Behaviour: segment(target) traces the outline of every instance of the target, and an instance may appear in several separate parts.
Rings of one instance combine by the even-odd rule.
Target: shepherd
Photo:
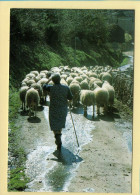
[[[54,134],[55,139],[55,143],[57,146],[57,150],[61,150],[62,140],[61,142],[62,128],[65,128],[66,119],[68,110],[68,105],[69,101],[71,101],[73,97],[69,87],[65,85],[62,85],[60,82],[61,79],[59,74],[58,73],[54,73],[49,79],[43,87],[43,89],[49,92],[50,97],[49,116],[49,121],[50,127]],[[52,80],[54,84],[55,85],[48,85],[48,83]]]

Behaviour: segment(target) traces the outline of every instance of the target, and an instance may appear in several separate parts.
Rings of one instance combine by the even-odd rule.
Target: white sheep
[[[77,105],[79,103],[80,97],[80,91],[81,89],[79,84],[77,83],[71,83],[70,86],[69,86],[72,93],[73,97],[72,103],[73,107]]]
[[[66,81],[68,84],[69,86],[70,84],[73,80],[74,79],[70,76],[68,77],[67,77]]]
[[[32,79],[36,76],[34,75],[36,74],[30,73],[26,75],[26,78]]]
[[[26,83],[26,85],[29,80],[29,78],[24,78],[26,79],[22,80],[22,83]]]
[[[74,76],[74,81],[78,81],[79,83],[83,81],[83,78],[79,76],[75,77]]]
[[[97,74],[93,72],[89,72],[88,75],[89,77],[93,77],[97,78],[98,77]]]
[[[39,94],[37,90],[33,88],[31,88],[27,91],[26,95],[25,100],[26,98],[26,104],[29,109],[29,117],[31,117],[31,111],[34,111],[34,115],[36,118],[36,113],[38,105],[39,105],[40,99]]]
[[[94,90],[96,88],[96,84],[100,87],[102,87],[102,81],[99,79],[91,79],[89,84],[90,88],[90,90]]]
[[[93,91],[89,90],[81,90],[80,95],[80,99],[81,103],[84,107],[84,116],[87,116],[87,107],[89,106],[93,106],[93,116],[94,118],[94,113],[95,105],[94,107],[95,103],[95,95]]]
[[[68,83],[62,78],[60,82],[61,82],[61,84],[68,86]]]
[[[37,75],[34,79],[36,83],[40,80],[41,80],[41,76],[39,75]]]
[[[47,76],[48,70],[43,70],[39,73],[45,73]]]
[[[45,83],[49,80],[46,78],[42,78],[37,82],[42,88],[44,84],[47,84]]]
[[[109,94],[107,89],[106,88],[102,88],[97,85],[96,84],[96,88],[94,90],[95,97],[95,101],[97,106],[97,113],[99,116],[100,112],[100,107],[104,107],[104,113],[107,113],[108,109]]]
[[[30,73],[35,75],[36,76],[40,75],[39,74],[39,72],[37,71],[32,71]]]
[[[20,109],[25,110],[26,110],[25,107],[25,99],[26,93],[29,88],[28,86],[25,86],[21,87],[19,91],[20,99],[22,103],[22,108]]]
[[[61,76],[61,80],[62,79],[66,80],[68,76],[68,75],[63,73]]]
[[[69,76],[73,77],[73,78],[78,76],[78,74],[73,72],[69,74],[71,75]]]
[[[83,89],[89,89],[89,85],[87,80],[85,80],[87,79],[83,80],[80,84],[81,89],[85,90]]]
[[[53,73],[60,73],[61,69],[58,67],[52,67],[51,70]]]
[[[21,85],[21,87],[26,86],[28,85],[24,82],[22,82]]]
[[[114,87],[109,84],[109,82],[105,81],[104,82],[102,86],[102,87],[107,89],[109,94],[109,105],[111,109],[114,103],[115,93]]]
[[[38,91],[40,99],[40,101],[42,97],[43,99],[43,90],[40,84],[38,83],[34,83],[30,86],[32,87]]]
[[[36,82],[32,79],[31,79],[26,82],[26,83],[29,88],[33,83],[34,83]]]
[[[108,81],[111,85],[112,83],[112,76],[107,72],[103,73],[103,75],[101,77],[102,82],[103,81]]]
[[[88,76],[86,74],[82,73],[81,76],[83,79],[83,80],[88,78]]]
[[[37,76],[40,76],[41,80],[43,78],[46,78],[46,73],[43,72],[39,72],[41,73]]]

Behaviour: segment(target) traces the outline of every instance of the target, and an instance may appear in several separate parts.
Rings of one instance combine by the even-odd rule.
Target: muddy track
[[[53,134],[50,130],[48,119],[48,106],[40,106],[37,114],[37,118],[29,118],[26,113],[20,112],[17,124],[20,128],[19,135],[19,145],[24,148],[27,155],[26,170],[26,175],[32,180],[28,184],[28,188],[24,191],[31,192],[58,192],[62,191],[75,192],[110,192],[114,193],[119,192],[131,193],[132,151],[132,124],[131,117],[129,122],[127,118],[122,116],[117,109],[112,113],[107,116],[102,116],[92,119],[92,109],[88,107],[88,115],[86,119],[83,115],[83,111],[82,107],[73,110],[72,114],[74,121],[80,147],[79,153],[77,154],[78,149],[72,123],[69,112],[67,118],[66,127],[63,131],[62,141],[63,145],[61,154],[56,151],[55,141]]]

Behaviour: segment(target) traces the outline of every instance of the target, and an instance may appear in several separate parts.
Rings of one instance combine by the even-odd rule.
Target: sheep
[[[35,84],[35,82],[32,78],[30,81],[29,79],[26,83],[29,88],[34,82]]]
[[[95,105],[94,107],[95,103],[95,95],[93,91],[89,90],[81,90],[80,95],[80,99],[81,103],[84,107],[84,116],[87,116],[87,107],[89,106],[93,106],[93,116],[94,118],[94,113]]]
[[[104,81],[106,80],[107,81],[111,84],[112,84],[112,76],[107,72],[105,72],[102,76],[101,80]]]
[[[114,87],[109,84],[109,82],[105,81],[104,82],[102,86],[102,87],[107,89],[109,94],[109,105],[112,110],[113,103],[114,105],[115,92]]]
[[[40,86],[41,84],[41,87],[43,87],[44,83],[45,85],[48,80],[47,78],[43,78],[41,79],[37,82]]]
[[[48,79],[52,74],[53,72],[52,71],[48,71],[46,74],[46,78]]]
[[[81,76],[83,80],[88,78],[88,76],[87,75],[83,73],[82,75],[81,73]]]
[[[34,75],[36,74],[30,73],[26,75],[26,78],[32,79],[36,76]]]
[[[94,90],[96,88],[96,84],[100,87],[102,87],[102,81],[99,79],[94,79],[96,80],[91,80],[90,83],[89,87],[90,85],[90,90]]]
[[[45,103],[46,101],[46,100],[48,93],[44,90],[43,89],[44,83],[45,85],[48,80],[47,78],[43,78],[36,83],[38,84],[41,86],[43,93],[41,99],[41,103]],[[49,84],[50,84],[50,83],[49,82]]]
[[[22,80],[22,83],[26,83],[26,85],[29,80],[29,78],[24,78],[26,79]]]
[[[61,84],[68,86],[68,84],[62,77],[61,82]]]
[[[49,95],[49,92],[44,89],[44,87],[42,88],[43,92],[43,103],[45,104],[47,100],[47,96]],[[44,86],[44,85],[43,84],[43,86]]]
[[[95,85],[94,87],[96,81],[98,84],[99,82],[99,86],[103,86],[100,84],[102,83],[100,79],[92,77],[89,79],[88,78],[89,83],[89,87],[92,91],[93,90],[95,89]]]
[[[87,68],[88,67],[84,66],[80,69],[83,71],[86,70],[87,72]]]
[[[83,80],[83,78],[78,76],[76,77],[74,77],[74,81],[82,82]]]
[[[20,97],[20,99],[22,103],[22,108],[21,109],[25,111],[26,110],[25,107],[25,99],[26,93],[29,88],[28,86],[24,86],[22,87],[21,87],[19,91]]]
[[[26,86],[28,85],[24,82],[22,82],[21,85],[21,87]]]
[[[41,76],[39,75],[34,78],[36,83],[37,82],[40,80],[41,80]]]
[[[101,72],[99,75],[99,79],[103,80],[102,79],[102,76],[107,72]]]
[[[64,66],[66,67],[63,67],[63,70],[66,72],[71,72],[71,70],[68,66]]]
[[[32,87],[38,91],[40,99],[40,101],[43,95],[43,91],[41,85],[38,83],[34,83],[30,86]]]
[[[26,101],[26,104],[29,109],[29,117],[31,117],[31,113],[32,109],[34,111],[34,115],[36,118],[36,114],[38,103],[39,105],[40,99],[39,94],[37,90],[33,88],[30,88],[27,92],[25,97]]]
[[[39,74],[39,72],[37,71],[32,71],[30,73],[35,75],[36,76],[40,75]]]
[[[80,97],[80,91],[81,89],[79,84],[77,83],[71,83],[70,86],[69,86],[72,93],[73,97],[72,103],[73,107],[77,105],[79,103]]]
[[[97,78],[97,74],[93,72],[89,72],[88,75],[89,77],[93,77]]]
[[[76,73],[70,73],[70,76],[73,77],[73,78],[78,76],[78,74]]]
[[[67,77],[66,81],[68,84],[69,86],[70,84],[73,80],[74,79],[70,76],[71,77]]]
[[[40,75],[41,80],[43,78],[46,78],[46,74],[44,72],[40,72],[39,77]]]
[[[39,73],[45,73],[47,76],[48,71],[47,70],[43,70]]]
[[[61,80],[62,79],[66,80],[68,75],[66,74],[62,74],[61,76]]]
[[[56,73],[60,73],[60,71],[61,71],[59,67],[52,67],[51,70],[51,72]]]
[[[83,80],[80,84],[81,89],[89,89],[89,86],[87,80],[85,80],[87,79]]]
[[[72,69],[71,67],[71,72],[78,73],[79,73],[80,69],[79,67],[73,67]]]
[[[100,115],[100,107],[104,107],[104,113],[107,113],[108,108],[109,94],[107,89],[106,88],[102,88],[97,85],[96,86],[96,87],[93,92],[94,92],[95,96],[95,100],[97,107],[97,114]]]

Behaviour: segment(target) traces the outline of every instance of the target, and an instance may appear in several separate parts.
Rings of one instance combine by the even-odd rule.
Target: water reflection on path
[[[43,146],[43,143],[28,155],[28,159],[26,163],[26,174],[30,179],[31,177],[31,181],[28,185],[28,189],[25,191],[36,192],[64,192],[68,191],[68,187],[72,178],[74,177],[78,168],[80,164],[83,160],[80,156],[79,150],[80,151],[82,150],[82,146],[89,143],[92,139],[91,132],[94,128],[94,123],[96,123],[92,120],[92,107],[88,109],[88,117],[86,118],[83,116],[82,109],[72,111],[72,114],[80,148],[78,148],[73,125],[70,114],[69,112],[67,116],[66,127],[63,131],[62,136],[62,144],[63,144],[61,152],[57,151],[54,142],[51,138],[47,139],[49,140],[48,146]],[[44,108],[44,115],[48,124],[48,108],[46,105]],[[52,136],[51,132],[47,135],[50,137]]]

